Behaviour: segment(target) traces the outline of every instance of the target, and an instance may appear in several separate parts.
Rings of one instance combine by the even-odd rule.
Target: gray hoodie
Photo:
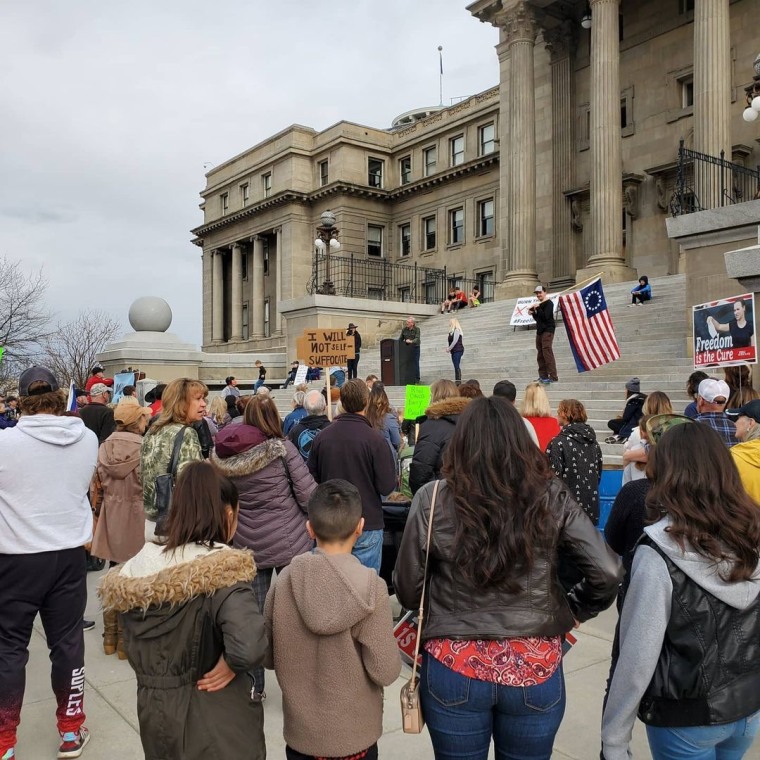
[[[629,748],[631,735],[639,704],[651,681],[658,662],[671,612],[672,583],[666,562],[653,548],[643,545],[637,548],[633,562],[630,587],[627,593],[621,619],[620,634],[620,655],[612,682],[602,723],[602,741],[605,760],[626,760],[632,756]],[[721,571],[727,576],[727,563],[716,563],[692,551],[682,551],[666,530],[671,520],[665,518],[646,528],[645,532],[650,538],[686,576],[704,590],[735,609],[742,610],[754,602],[760,593],[760,565],[749,581],[729,583],[721,579]]]

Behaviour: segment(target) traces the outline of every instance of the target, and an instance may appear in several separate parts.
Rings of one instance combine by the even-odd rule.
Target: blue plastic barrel
[[[600,500],[600,515],[598,529],[603,532],[605,526],[615,499],[622,486],[622,481],[623,471],[620,469],[611,469],[609,470],[603,470],[599,488]]]

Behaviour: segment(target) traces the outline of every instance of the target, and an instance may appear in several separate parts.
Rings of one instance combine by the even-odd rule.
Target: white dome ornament
[[[172,312],[170,306],[164,299],[153,296],[145,296],[134,301],[130,307],[128,315],[130,324],[136,332],[166,332],[170,327],[172,320]]]

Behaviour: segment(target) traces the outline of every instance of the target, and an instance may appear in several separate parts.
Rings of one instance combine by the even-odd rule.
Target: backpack
[[[321,430],[317,429],[304,429],[299,434],[296,442],[299,452],[305,461],[308,460],[309,455],[313,441]]]

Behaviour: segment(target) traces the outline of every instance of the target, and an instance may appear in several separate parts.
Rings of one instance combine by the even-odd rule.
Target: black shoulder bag
[[[159,536],[166,535],[165,528],[171,506],[172,493],[176,481],[179,456],[184,437],[185,425],[178,432],[175,438],[171,455],[166,473],[155,477],[155,502],[157,513],[155,535]]]

